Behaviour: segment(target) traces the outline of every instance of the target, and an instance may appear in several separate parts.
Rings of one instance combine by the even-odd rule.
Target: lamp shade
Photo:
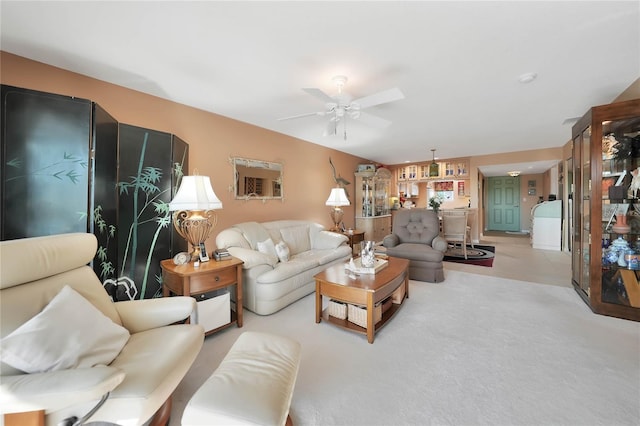
[[[222,209],[222,203],[215,194],[208,176],[193,175],[195,176],[183,176],[180,186],[174,198],[169,204],[170,211],[197,210],[207,210]]]
[[[346,195],[344,188],[339,188],[332,188],[330,195],[325,204],[328,206],[334,206],[336,207],[350,205],[350,203]]]

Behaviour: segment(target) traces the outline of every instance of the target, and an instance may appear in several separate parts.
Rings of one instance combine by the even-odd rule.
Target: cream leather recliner
[[[204,330],[200,325],[184,324],[171,325],[190,317],[195,309],[195,300],[187,296],[113,303],[92,269],[87,265],[94,257],[98,245],[93,234],[65,234],[0,242],[0,251],[0,354],[0,413],[4,415],[5,425],[14,421],[23,422],[25,418],[42,419],[42,412],[46,425],[54,425],[72,417],[81,419],[106,396],[106,401],[86,421],[115,423],[121,425],[141,425],[163,413],[166,417],[170,412],[170,397],[198,355],[204,341]],[[103,329],[112,327],[124,334],[122,349],[116,348],[115,359],[107,365],[82,366],[28,374],[6,363],[10,358],[8,335],[19,335],[23,325],[35,317],[43,317],[45,306],[49,312],[54,303],[48,303],[66,291],[73,293],[76,301],[75,306],[84,305],[103,322],[94,321],[88,325],[98,337]],[[81,330],[82,322],[50,321],[50,333]],[[34,344],[46,345],[45,356],[59,343],[57,339],[40,338]],[[105,339],[108,347],[113,339]],[[17,413],[32,412],[32,416]],[[83,345],[78,341],[75,348]]]

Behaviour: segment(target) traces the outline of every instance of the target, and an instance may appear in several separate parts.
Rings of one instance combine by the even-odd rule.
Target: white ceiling
[[[242,1],[162,2],[58,2],[0,1],[0,46],[2,50],[279,132],[385,164],[431,160],[433,147],[440,159],[563,146],[570,138],[571,124],[562,124],[566,119],[580,116],[591,106],[609,103],[640,76],[640,0],[628,1],[485,1],[333,2],[246,2]],[[278,122],[278,118],[323,110],[323,103],[300,89],[314,87],[333,95],[336,89],[330,78],[341,73],[349,78],[345,88],[355,99],[397,86],[406,95],[403,100],[369,108],[365,111],[394,122],[383,131],[347,120],[347,141],[340,128],[338,136],[322,136],[327,117],[314,116]],[[532,71],[538,78],[528,84],[519,83],[518,77]],[[483,167],[484,172],[502,174],[513,166],[506,165],[501,169]]]

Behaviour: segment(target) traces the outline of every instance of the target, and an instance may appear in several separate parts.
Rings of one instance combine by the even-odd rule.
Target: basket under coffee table
[[[344,264],[337,264],[314,276],[316,283],[316,323],[320,323],[322,319],[330,323],[346,329],[367,335],[368,342],[373,343],[375,333],[387,323],[398,311],[403,304],[405,299],[409,297],[408,273],[409,261],[404,259],[388,257],[388,266],[374,274],[365,274],[355,275],[345,270]],[[329,315],[328,309],[322,310],[323,302],[323,296],[344,303],[366,307],[366,327],[362,327],[346,319],[337,318]],[[374,324],[374,309],[381,304],[382,316],[380,321]]]

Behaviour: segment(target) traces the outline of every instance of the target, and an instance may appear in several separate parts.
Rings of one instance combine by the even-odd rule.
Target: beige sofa
[[[162,407],[170,407],[170,396],[190,367],[199,352],[204,340],[204,329],[198,325],[170,325],[191,316],[195,308],[194,298],[178,297],[113,303],[88,264],[96,253],[97,243],[93,234],[65,234],[0,242],[0,360],[0,412],[5,418],[5,425],[15,418],[15,413],[34,412],[36,417],[44,410],[46,425],[54,425],[72,416],[81,418],[95,406],[102,397],[108,396],[105,402],[87,421],[134,425],[144,424]]]
[[[227,248],[230,254],[244,261],[243,270],[243,305],[248,309],[260,315],[270,315],[316,290],[314,276],[331,265],[348,260],[351,256],[351,248],[347,244],[348,238],[343,235],[325,230],[322,225],[310,221],[298,220],[281,220],[261,223],[251,222],[240,223],[220,232],[216,238],[217,248]],[[289,250],[289,259],[285,261],[280,260],[277,253],[265,246],[275,245],[284,242]],[[266,244],[270,239],[272,243]]]

